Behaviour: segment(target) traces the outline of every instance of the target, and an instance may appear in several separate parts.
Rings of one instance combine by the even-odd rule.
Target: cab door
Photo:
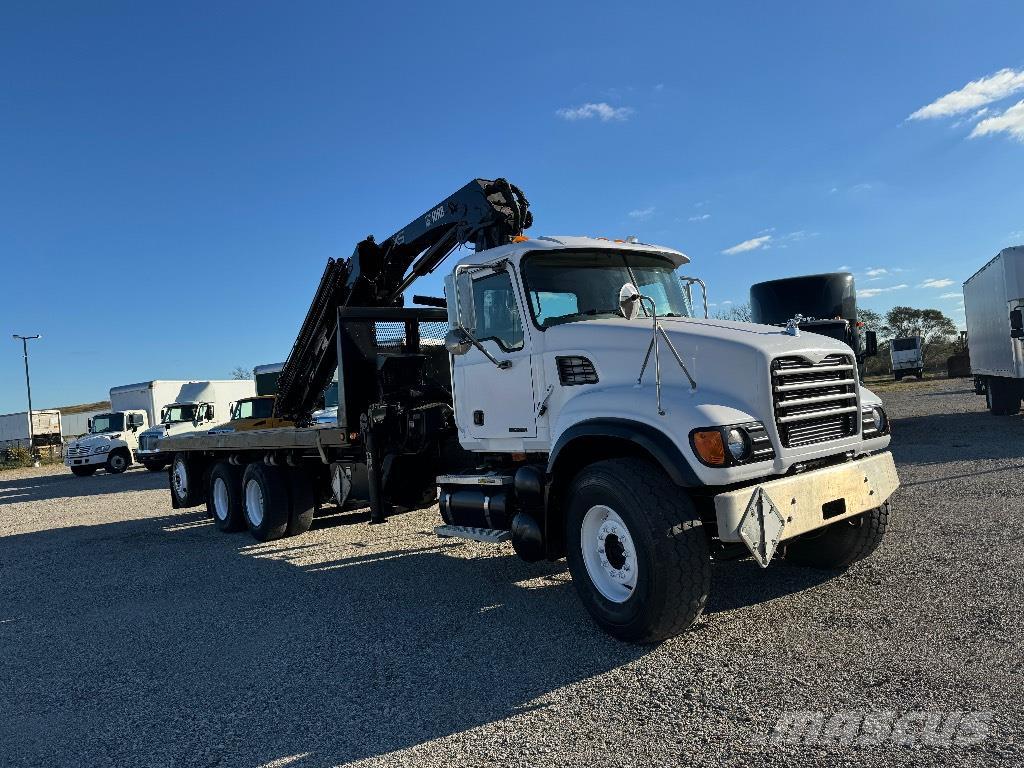
[[[457,416],[460,426],[472,439],[506,440],[536,436],[535,396],[529,339],[525,331],[524,317],[512,276],[507,270],[493,272],[484,270],[471,281],[475,320],[474,336],[497,362],[508,361],[510,367],[500,368],[474,346],[465,354],[455,358]]]

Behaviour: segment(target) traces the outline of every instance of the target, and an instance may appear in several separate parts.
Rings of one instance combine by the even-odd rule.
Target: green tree
[[[957,327],[953,321],[937,309],[919,309],[903,306],[897,306],[890,309],[885,316],[886,326],[882,329],[886,336],[892,338],[922,336],[922,352],[927,358],[929,348],[933,346],[947,346],[957,335]]]

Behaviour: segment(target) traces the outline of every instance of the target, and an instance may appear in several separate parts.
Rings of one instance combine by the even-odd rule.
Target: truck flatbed
[[[343,429],[333,425],[315,425],[308,427],[280,427],[271,429],[216,433],[193,433],[167,437],[161,443],[161,448],[164,452],[191,451],[307,450],[316,451],[322,448],[340,448],[348,445]]]

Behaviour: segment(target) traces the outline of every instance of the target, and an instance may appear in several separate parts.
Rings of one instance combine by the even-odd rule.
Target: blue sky
[[[35,404],[49,407],[104,398],[110,386],[154,378],[214,378],[286,356],[327,257],[345,257],[363,235],[385,237],[474,176],[507,176],[523,188],[533,203],[536,234],[635,235],[688,252],[719,310],[744,301],[752,281],[849,266],[856,274],[864,306],[881,311],[896,303],[942,308],[962,324],[957,296],[961,282],[1004,246],[1024,241],[1024,8],[1018,3],[604,3],[346,4],[334,2],[7,3],[0,31],[0,320],[7,348],[0,356],[0,413],[25,408],[20,349],[9,333],[43,333],[31,349]]]

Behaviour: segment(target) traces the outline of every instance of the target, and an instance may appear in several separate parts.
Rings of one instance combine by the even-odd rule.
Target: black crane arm
[[[455,249],[468,242],[478,251],[507,244],[533,223],[528,201],[519,189],[504,179],[475,179],[379,244],[370,236],[358,243],[352,256],[345,261],[330,259],[292,349],[279,377],[275,415],[302,424],[309,423],[317,402],[331,380],[338,365],[335,340],[337,307],[385,307],[402,305],[404,293],[415,280],[430,273]]]

